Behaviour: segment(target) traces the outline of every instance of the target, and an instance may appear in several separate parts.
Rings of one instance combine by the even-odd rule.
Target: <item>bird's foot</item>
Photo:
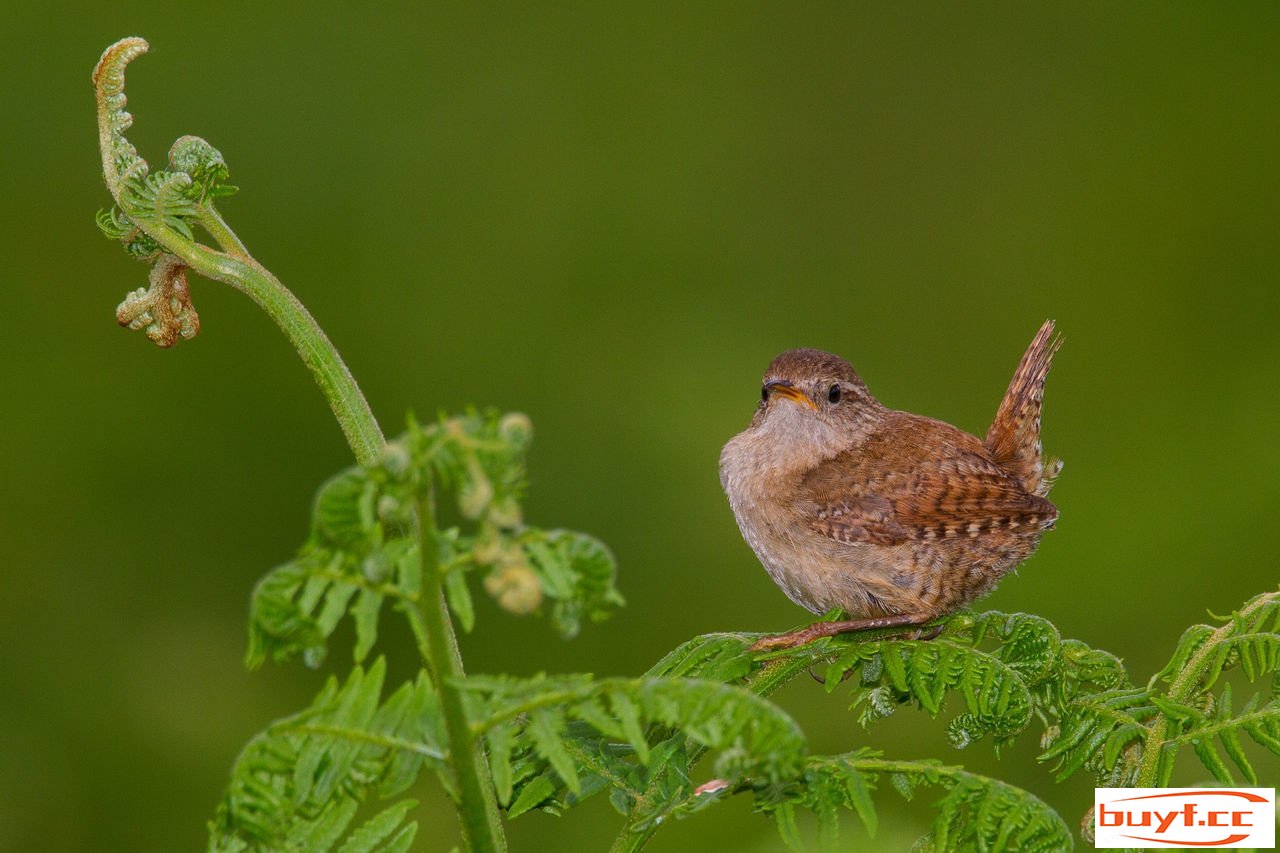
[[[762,637],[751,646],[751,651],[765,651],[796,648],[822,638],[847,633],[899,627],[918,626],[930,620],[932,616],[928,614],[899,614],[897,615],[865,619],[815,623],[805,628],[779,635]],[[918,639],[933,639],[942,631],[942,625],[931,628],[927,636],[915,631]]]
[[[895,639],[906,639],[918,641],[929,641],[937,638],[943,631],[946,626],[946,622],[941,622],[929,628],[921,627],[915,631],[896,636]]]

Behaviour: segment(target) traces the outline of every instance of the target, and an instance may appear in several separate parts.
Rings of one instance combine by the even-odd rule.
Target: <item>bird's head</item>
[[[868,416],[882,409],[848,361],[830,353],[814,349],[794,349],[782,353],[771,362],[763,377],[759,404],[752,422],[752,428],[778,433],[794,440],[830,444],[840,437],[847,436],[851,428],[868,420]]]

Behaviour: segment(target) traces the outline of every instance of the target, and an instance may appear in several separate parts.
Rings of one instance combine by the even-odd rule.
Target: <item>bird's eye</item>
[[[833,385],[828,389],[827,399],[832,404],[837,404],[840,400],[842,391],[840,385]]]
[[[769,389],[767,385],[762,386],[761,395],[761,401],[765,403],[768,399],[769,393]]]

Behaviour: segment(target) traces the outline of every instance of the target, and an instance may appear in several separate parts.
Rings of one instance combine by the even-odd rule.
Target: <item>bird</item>
[[[884,407],[872,394],[847,360],[817,349],[789,349],[773,359],[763,377],[760,398],[748,428],[726,442],[719,459],[720,480],[743,537],[779,588],[795,603],[817,614],[842,609],[845,618],[758,640],[753,650],[799,647],[822,637],[871,629],[921,626],[958,610],[984,595],[1034,552],[1043,534],[1055,525],[1059,511],[1047,497],[1063,463],[1045,456],[1040,440],[1043,391],[1052,360],[1062,342],[1051,319],[1041,326],[1022,358],[983,440],[939,420]]]

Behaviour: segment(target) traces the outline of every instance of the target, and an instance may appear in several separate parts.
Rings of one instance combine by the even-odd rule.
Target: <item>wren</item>
[[[755,649],[789,647],[849,631],[920,625],[952,612],[990,591],[999,580],[1031,555],[1044,532],[1053,527],[1059,513],[1047,496],[1062,463],[1044,458],[1040,437],[1043,386],[1061,338],[1055,338],[1053,321],[1044,322],[1024,355],[984,440],[946,423],[882,406],[844,358],[812,348],[786,351],[774,359],[764,374],[761,397],[749,427],[726,443],[720,457],[720,478],[744,538],[778,586],[794,602],[818,614],[839,607],[847,618],[760,640]]]

